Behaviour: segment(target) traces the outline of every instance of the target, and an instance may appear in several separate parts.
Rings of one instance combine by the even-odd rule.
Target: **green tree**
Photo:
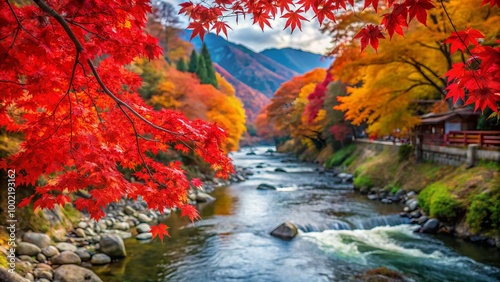
[[[193,48],[193,51],[191,53],[190,60],[188,68],[188,72],[192,73],[196,73],[196,72],[198,68],[198,56],[195,50]]]
[[[207,47],[204,43],[201,51],[201,55],[204,59],[206,65],[207,75],[207,83],[212,85],[217,88],[218,87],[217,78],[216,80],[215,70],[213,66],[209,51]]]
[[[176,66],[177,70],[181,71],[182,72],[186,72],[188,69],[184,60],[184,58],[180,58],[179,61],[178,61]]]
[[[198,56],[198,62],[196,72],[195,72],[199,79],[201,84],[209,84],[209,82],[206,65],[205,61],[203,56]]]

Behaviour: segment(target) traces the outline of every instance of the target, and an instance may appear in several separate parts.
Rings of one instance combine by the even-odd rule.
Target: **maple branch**
[[[38,40],[38,38],[37,38],[25,28],[24,27],[21,23],[18,17],[9,1],[10,0],[5,0],[15,19],[18,25],[18,29],[19,28],[23,29],[27,33],[34,38]]]
[[[76,36],[71,29],[66,21],[62,16],[49,6],[42,0],[33,0],[42,10],[46,12],[55,19],[56,19],[63,28],[70,38],[74,44],[78,52],[80,52],[84,51],[84,47],[83,46],[79,41]]]

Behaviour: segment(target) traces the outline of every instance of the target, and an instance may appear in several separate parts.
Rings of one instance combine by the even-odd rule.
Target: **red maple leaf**
[[[208,28],[208,24],[202,22],[196,21],[190,23],[187,28],[193,30],[190,40],[191,40],[198,35],[203,42],[204,36]]]
[[[406,1],[408,8],[409,14],[409,18],[410,22],[416,15],[417,20],[421,23],[425,25],[426,25],[427,15],[427,10],[429,10],[435,7],[431,2],[431,0],[408,0]]]
[[[292,33],[297,26],[301,31],[301,21],[306,20],[304,21],[308,21],[306,18],[299,14],[305,12],[302,10],[298,10],[294,11],[291,11],[282,16],[282,18],[287,18],[286,24],[284,29],[285,29],[290,26],[291,27],[291,31]]]
[[[477,38],[484,38],[484,35],[476,29],[472,29],[469,27],[465,30],[456,32],[452,32],[452,35],[445,40],[444,43],[449,43],[451,48],[451,53],[454,54],[457,50],[461,50],[463,53],[467,49],[470,44],[478,45]]]
[[[402,26],[408,27],[407,26],[406,17],[401,14],[396,14],[393,9],[393,12],[384,14],[383,17],[382,23],[386,28],[389,34],[391,39],[394,33],[395,32],[401,35],[402,36],[404,36],[404,31],[403,33]]]
[[[153,239],[158,236],[162,242],[163,244],[163,237],[165,236],[169,236],[169,234],[167,230],[168,228],[167,226],[161,223],[156,226],[152,226],[150,227],[150,231],[152,234],[152,239]]]
[[[369,43],[376,51],[378,48],[379,42],[379,38],[385,39],[384,35],[381,32],[380,28],[377,26],[370,24],[369,24],[358,33],[354,38],[355,39],[360,38],[361,44],[361,51],[363,51]]]
[[[499,7],[500,7],[500,0],[483,0],[482,5],[484,5],[488,3],[490,3],[490,7],[494,7],[492,6],[496,5]]]
[[[200,217],[196,208],[196,207],[193,206],[188,204],[186,204],[180,207],[181,211],[181,216],[185,216],[189,217],[190,221],[194,223],[194,220]]]
[[[227,23],[228,22],[218,21],[214,23],[212,27],[212,31],[214,29],[216,30],[216,34],[219,35],[221,31],[223,32],[227,39],[227,28],[232,29]]]

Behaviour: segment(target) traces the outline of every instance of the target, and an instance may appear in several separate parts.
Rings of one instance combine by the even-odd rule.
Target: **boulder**
[[[141,213],[137,216],[137,220],[138,219],[140,223],[148,223],[152,221],[152,219],[148,216],[145,214]]]
[[[422,214],[419,210],[415,210],[417,211],[414,211],[409,214],[409,218],[419,218],[423,215]]]
[[[123,240],[120,236],[113,234],[106,234],[108,235],[103,235],[99,243],[101,252],[106,254],[113,258],[117,258],[124,257],[126,256],[126,252]]]
[[[392,200],[388,198],[385,198],[381,200],[382,203],[387,204],[391,204],[394,202]]]
[[[138,233],[146,233],[150,231],[150,225],[146,223],[143,223],[139,224],[136,228]]]
[[[86,261],[90,260],[91,256],[89,252],[85,249],[84,248],[80,248],[74,253],[77,254],[79,256],[82,261]]]
[[[208,194],[202,192],[198,192],[197,191],[195,200],[198,202],[211,202],[215,201],[215,198]]]
[[[281,168],[277,168],[273,171],[277,172],[281,172],[286,173],[287,171],[285,169]]]
[[[53,264],[61,265],[68,264],[81,264],[81,260],[79,256],[75,253],[71,251],[63,251],[58,255],[53,257],[51,260]]]
[[[370,200],[378,200],[378,195],[376,194],[370,194],[366,196],[368,197],[367,198]]]
[[[71,243],[61,242],[62,243],[57,243],[55,246],[60,252],[67,251],[75,252],[77,249],[77,247]]]
[[[247,155],[256,155],[256,153],[252,151],[253,152],[249,152],[245,154]]]
[[[7,268],[0,267],[0,281],[17,282],[27,282],[31,281],[25,278],[16,273],[10,273]]]
[[[23,255],[32,256],[37,256],[41,251],[41,250],[37,245],[30,243],[26,242],[22,242],[18,244],[16,250],[16,254],[19,256]]]
[[[26,242],[31,243],[37,246],[41,249],[48,247],[50,245],[51,241],[50,237],[48,235],[41,233],[28,232],[23,235],[22,240],[22,241]]]
[[[263,183],[261,184],[257,187],[257,190],[276,190],[276,187],[272,185]]]
[[[290,240],[294,238],[297,235],[298,231],[296,226],[289,222],[284,222],[286,223],[283,223],[272,231],[270,234],[273,236],[286,240]]]
[[[94,272],[88,269],[79,266],[73,265],[63,265],[56,269],[53,282],[103,282]]]
[[[133,215],[137,213],[137,211],[133,208],[130,206],[126,206],[124,209],[124,213],[127,215]]]
[[[40,268],[36,268],[33,273],[36,278],[40,279],[44,278],[51,281],[53,278],[54,274],[52,269]]]
[[[437,219],[433,218],[427,220],[420,230],[421,233],[425,233],[436,234],[439,229],[439,222]]]
[[[102,253],[97,253],[92,256],[91,261],[90,261],[92,265],[102,265],[107,264],[111,262],[111,258],[107,255]]]
[[[408,212],[412,212],[416,210],[418,207],[418,200],[416,199],[411,199],[406,202],[406,206],[408,207]]]
[[[124,231],[126,231],[130,229],[130,225],[126,222],[117,222],[113,225],[113,229]]]
[[[137,235],[136,238],[138,240],[151,240],[152,238],[152,233],[148,232],[144,233],[142,233]]]
[[[420,216],[422,217],[418,218],[418,224],[422,225],[426,223],[425,222],[429,219],[428,217],[424,215],[425,216]]]
[[[58,254],[59,254],[59,250],[55,247],[53,246],[49,246],[43,249],[42,250],[42,254],[47,257],[52,257]]]

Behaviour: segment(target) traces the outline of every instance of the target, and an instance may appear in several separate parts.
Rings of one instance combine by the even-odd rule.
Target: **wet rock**
[[[381,200],[382,203],[387,204],[392,204],[393,202],[391,199],[385,198]]]
[[[77,247],[71,243],[61,242],[62,243],[57,243],[55,246],[60,252],[67,251],[75,252],[77,249]]]
[[[215,198],[208,194],[201,192],[197,192],[196,195],[195,200],[198,202],[211,202],[215,201]]]
[[[136,238],[138,240],[151,240],[152,238],[152,233],[148,232],[144,233],[142,233],[137,235]]]
[[[404,212],[401,212],[399,213],[400,217],[408,217],[408,213]]]
[[[368,197],[367,198],[370,200],[378,200],[378,195],[376,194],[370,194],[366,196]]]
[[[432,218],[428,220],[427,220],[425,224],[422,227],[420,231],[422,233],[436,234],[439,228],[439,222],[437,219],[433,218]]]
[[[17,255],[37,256],[41,251],[41,250],[37,245],[30,243],[26,242],[22,242],[17,245],[16,252]]]
[[[56,269],[53,282],[103,282],[95,273],[88,269],[79,266],[73,265],[63,265]]]
[[[402,282],[406,281],[403,275],[393,270],[384,267],[380,267],[380,268],[373,269],[368,271],[364,274],[361,276],[362,281],[371,282]]]
[[[17,282],[28,282],[31,281],[27,279],[16,273],[10,273],[7,268],[0,267],[0,281]]]
[[[252,151],[253,152],[249,152],[245,154],[247,155],[256,155],[256,153]]]
[[[54,256],[58,254],[59,254],[59,250],[55,247],[53,246],[49,246],[43,249],[42,250],[42,254],[49,258]]]
[[[120,257],[124,257],[126,256],[126,252],[124,244],[122,238],[117,235],[113,234],[108,234],[110,235],[103,235],[99,243],[100,247],[100,251],[108,255],[113,258]]]
[[[418,218],[418,222],[417,223],[421,225],[425,224],[425,222],[429,219],[428,217],[424,215],[425,216],[420,216],[422,217]]]
[[[41,233],[28,232],[28,233],[23,234],[22,241],[29,243],[31,243],[37,246],[41,249],[48,247],[50,245],[51,241],[50,237],[48,235]]]
[[[138,212],[135,209],[130,206],[126,206],[124,209],[124,213],[127,215],[134,215]]]
[[[412,198],[418,195],[415,193],[417,192],[411,191],[407,193],[406,196],[408,198]]]
[[[415,210],[417,211],[414,211],[409,214],[409,218],[418,218],[422,216],[422,214],[419,210]]]
[[[473,235],[469,237],[469,241],[473,243],[486,243],[488,239],[488,237],[480,235]]]
[[[263,183],[261,184],[257,187],[257,190],[276,190],[276,187],[272,185]]]
[[[285,169],[281,168],[277,168],[273,171],[278,172],[287,173],[287,171]]]
[[[80,248],[74,253],[76,254],[80,257],[81,261],[86,261],[90,260],[91,256],[89,252],[85,249],[84,248]]]
[[[146,233],[150,231],[150,225],[146,223],[142,223],[138,225],[137,226],[136,228],[138,233]]]
[[[297,235],[298,231],[296,226],[289,222],[285,222],[273,230],[270,234],[273,236],[286,240],[290,240],[294,238]]]
[[[398,198],[402,198],[408,193],[403,189],[399,189],[395,194],[395,196],[400,197]]]
[[[411,199],[406,202],[406,207],[408,207],[408,212],[412,212],[416,210],[418,207],[418,200],[416,199]]]
[[[81,264],[81,260],[79,256],[73,252],[71,251],[63,251],[58,255],[54,257],[51,259],[52,263],[57,265],[72,264]]]
[[[92,256],[91,261],[90,261],[92,265],[102,265],[107,264],[111,262],[111,258],[107,255],[102,253],[97,253]]]

